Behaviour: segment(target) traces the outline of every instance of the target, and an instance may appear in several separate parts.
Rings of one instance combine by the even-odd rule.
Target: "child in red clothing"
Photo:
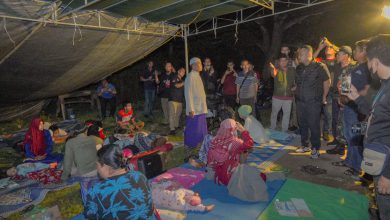
[[[144,122],[140,121],[136,121],[133,108],[132,107],[131,103],[128,102],[124,104],[124,108],[120,110],[119,111],[117,115],[118,120],[117,121],[118,125],[123,129],[129,129],[131,133],[134,132],[142,130],[142,129],[144,126]]]

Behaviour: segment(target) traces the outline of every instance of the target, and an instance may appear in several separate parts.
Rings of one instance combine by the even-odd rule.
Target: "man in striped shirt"
[[[257,97],[258,87],[258,80],[256,75],[255,72],[250,70],[250,64],[248,60],[244,60],[241,62],[241,66],[242,70],[238,75],[235,82],[236,84],[237,89],[237,93],[236,102],[241,105],[250,105],[254,110]]]

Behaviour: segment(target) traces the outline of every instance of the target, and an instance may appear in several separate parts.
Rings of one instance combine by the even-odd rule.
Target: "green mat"
[[[293,179],[288,179],[281,189],[277,194],[270,205],[266,209],[259,217],[258,220],[285,220],[308,219],[331,220],[365,220],[369,219],[368,208],[368,198],[363,195],[357,193],[310,183]],[[314,216],[314,218],[293,217],[280,216],[277,211],[274,205],[275,200],[278,199],[281,201],[288,201],[292,198],[299,198],[304,199],[310,210]]]

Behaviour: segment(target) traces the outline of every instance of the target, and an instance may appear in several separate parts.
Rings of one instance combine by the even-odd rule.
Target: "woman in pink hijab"
[[[216,136],[212,139],[210,149],[209,149],[207,162],[209,167],[213,169],[215,173],[214,177],[216,182],[219,184],[228,185],[230,179],[234,170],[240,163],[240,155],[246,151],[252,148],[254,143],[248,131],[239,123],[232,119],[225,119],[221,124]],[[237,131],[241,132],[241,138],[238,137]]]

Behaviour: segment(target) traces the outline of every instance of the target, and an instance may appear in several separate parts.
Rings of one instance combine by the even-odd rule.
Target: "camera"
[[[359,122],[361,123],[354,124],[351,129],[353,134],[358,134],[365,135],[367,128],[367,122]]]

